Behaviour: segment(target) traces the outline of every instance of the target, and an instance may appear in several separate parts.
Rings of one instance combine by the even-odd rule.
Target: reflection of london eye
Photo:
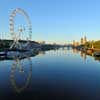
[[[30,83],[32,76],[32,63],[30,58],[23,59],[21,60],[17,58],[14,62],[11,69],[11,73],[10,80],[11,78],[11,83],[14,89],[17,93],[19,93],[23,91],[27,88]],[[23,84],[19,85],[17,82],[16,76],[17,78],[18,75],[19,73],[19,79],[22,75],[22,80],[19,80],[18,78],[18,82],[24,80]],[[26,67],[26,71],[25,69],[24,62],[26,66],[27,64],[29,65],[27,66]],[[28,67],[28,71],[27,73],[27,69]],[[16,75],[17,73],[17,77]]]
[[[20,49],[22,49],[22,45],[20,45],[19,40],[26,40],[28,43],[30,39],[31,41],[32,33],[32,27],[31,22],[28,15],[27,14],[23,9],[17,8],[14,10],[13,11],[10,16],[10,32],[11,36],[14,41],[10,48],[11,49],[15,48]],[[18,26],[16,31],[15,18],[17,14],[20,14],[25,17],[26,21],[27,21],[27,25],[26,26],[24,25],[25,26],[22,25]],[[27,36],[26,34],[27,32]]]

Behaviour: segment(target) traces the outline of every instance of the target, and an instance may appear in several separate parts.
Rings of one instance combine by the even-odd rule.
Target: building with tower
[[[87,41],[87,37],[85,36],[81,38],[80,43],[82,45],[84,45]]]

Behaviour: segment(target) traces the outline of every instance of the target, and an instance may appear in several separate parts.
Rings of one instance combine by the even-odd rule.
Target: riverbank
[[[26,41],[19,41],[19,42],[22,46],[22,49],[12,48],[14,49],[8,49],[10,48],[10,44],[14,43],[13,42],[12,40],[4,40],[0,41],[1,46],[0,44],[0,57],[1,61],[3,59],[12,59],[16,57],[25,58],[27,56],[32,57],[30,56],[34,56],[38,54],[40,53],[38,52],[44,51],[53,50],[57,49],[61,47],[61,45],[58,45],[54,44],[56,45],[48,44],[41,44],[37,42],[33,41],[29,41],[31,42],[25,47],[23,45],[27,44],[26,43]]]
[[[29,49],[27,50],[34,49],[32,50],[36,49],[34,50],[40,50],[44,51],[47,50],[56,49],[60,47],[60,45],[58,45],[54,44],[56,45],[51,44],[53,45],[49,44],[41,44],[37,42],[33,41],[30,41],[29,45],[28,43],[28,47],[27,45],[25,49]],[[9,49],[13,43],[13,41],[11,40],[0,40],[0,52],[4,51]],[[27,41],[22,40],[24,41],[21,40],[19,41],[20,45],[22,45],[22,50],[24,48],[23,45],[27,43]]]
[[[73,47],[74,48],[87,54],[90,55],[97,57],[100,57],[100,49],[98,48],[90,48],[85,46],[87,45],[79,45],[81,46]]]

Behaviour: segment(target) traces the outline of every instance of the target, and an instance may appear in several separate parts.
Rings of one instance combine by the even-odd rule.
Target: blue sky
[[[28,14],[29,15],[32,22],[33,34],[32,40],[41,40],[57,42],[64,42],[74,40],[72,39],[78,40],[84,35],[85,35],[89,38],[87,39],[100,39],[99,37],[100,35],[100,0],[1,0],[0,3],[0,32],[8,32],[9,30],[9,16],[12,10],[16,8],[21,8],[25,10]],[[19,22],[23,19],[19,17],[18,16],[17,22],[21,23]]]

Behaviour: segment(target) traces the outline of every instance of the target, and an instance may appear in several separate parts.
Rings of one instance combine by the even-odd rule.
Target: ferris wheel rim
[[[15,18],[17,16],[17,13],[20,14],[26,19],[27,25],[28,26],[28,40],[26,39],[26,41],[31,41],[32,38],[32,25],[29,17],[28,14],[23,9],[20,8],[17,8],[12,11],[11,15],[10,15],[10,18],[9,18],[9,28],[10,28],[10,33],[13,40],[14,40],[14,42],[16,42],[16,40],[19,41],[19,38],[18,37],[16,37],[16,35],[17,33],[15,32],[15,23],[14,22],[15,22]],[[19,35],[20,33],[18,33]],[[16,39],[17,38],[17,39]]]

